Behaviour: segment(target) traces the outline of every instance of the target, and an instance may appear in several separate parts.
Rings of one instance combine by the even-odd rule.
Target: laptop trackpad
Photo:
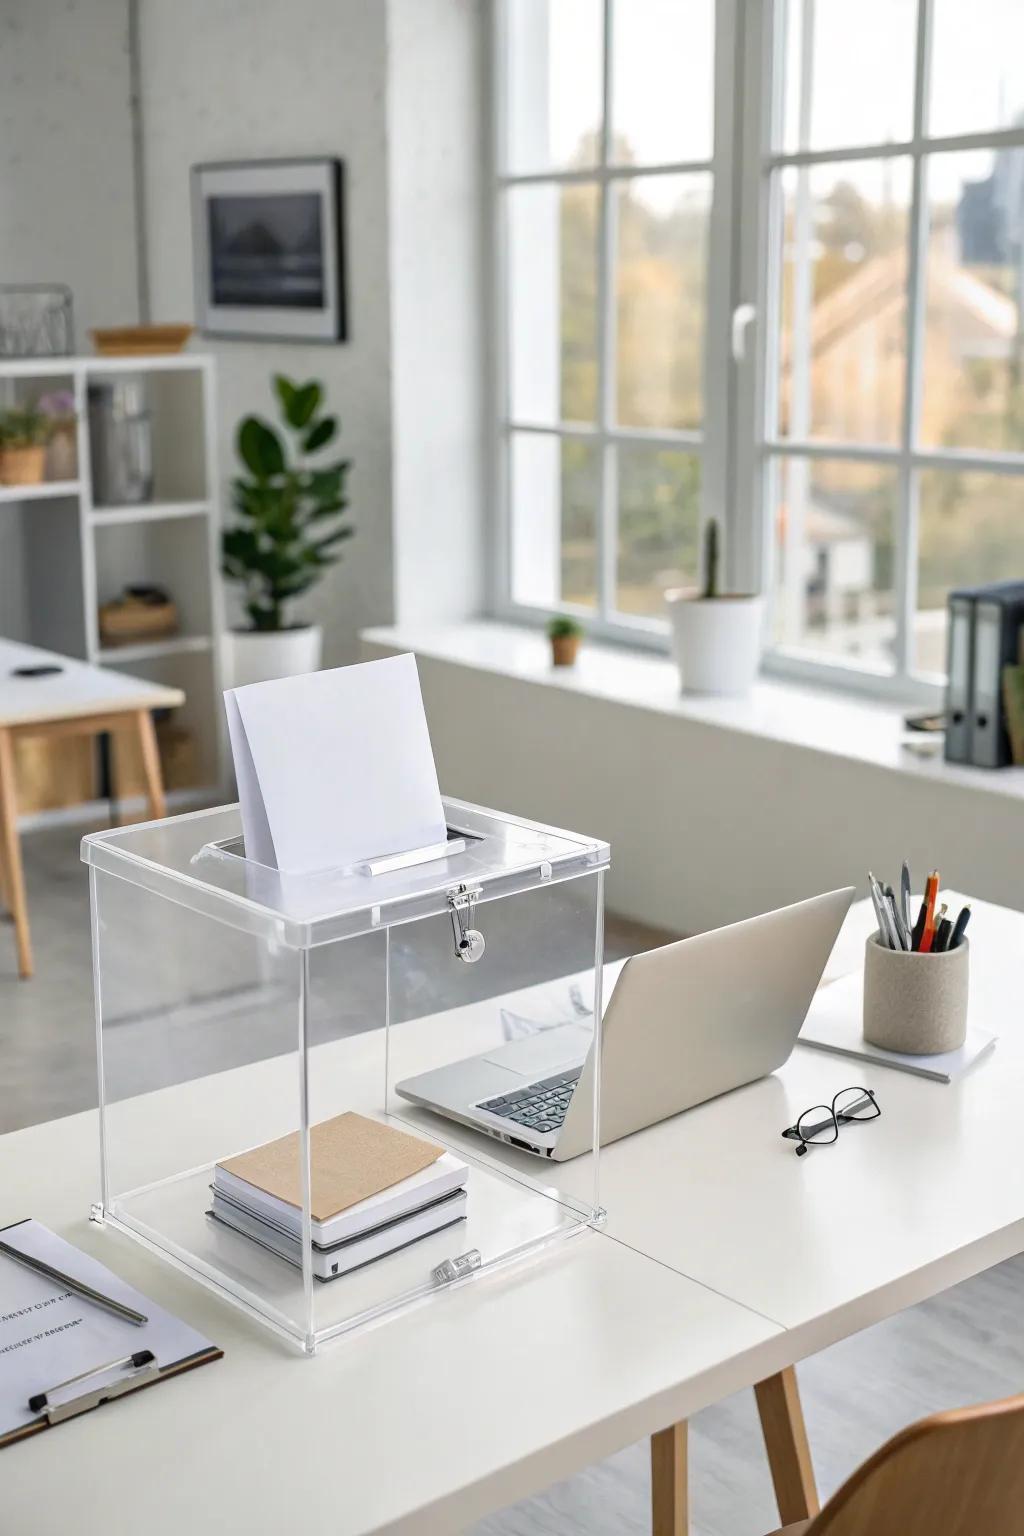
[[[542,1031],[524,1040],[514,1042],[487,1053],[484,1059],[493,1064],[516,1071],[525,1077],[536,1078],[558,1068],[581,1062],[585,1059],[592,1039],[592,1028],[571,1024]]]

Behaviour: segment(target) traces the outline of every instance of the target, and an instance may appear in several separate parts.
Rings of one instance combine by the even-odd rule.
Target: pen
[[[942,953],[948,949],[953,926],[952,921],[945,915],[947,908],[944,903],[940,910],[940,919],[936,926],[935,939],[933,945],[933,952]]]
[[[918,947],[920,953],[927,953],[931,948],[934,936],[934,924],[935,908],[938,891],[939,875],[937,870],[932,870],[927,879],[925,893],[923,901],[924,920]]]
[[[897,938],[899,950],[906,951],[910,949],[910,934],[905,930],[895,894],[892,887],[887,885],[884,889],[884,894],[892,915],[893,928]]]
[[[901,911],[905,929],[909,937],[912,927],[912,922],[910,909],[911,897],[911,879],[908,861],[904,860],[901,869],[901,885],[900,889],[901,901]]]
[[[883,945],[890,948],[895,948],[892,926],[891,913],[886,902],[880,886],[873,873],[869,870],[869,886],[879,928],[879,936]]]
[[[869,871],[869,891],[876,917],[880,941],[884,944],[887,940],[887,933],[880,903],[877,884],[871,871]]]
[[[0,1240],[0,1252],[33,1271],[55,1282],[96,1305],[137,1326],[145,1325],[148,1321],[147,1316],[121,1303],[88,1285],[34,1257],[28,1255]]]
[[[957,948],[962,941],[971,913],[970,905],[965,905],[958,916],[948,946],[951,949]]]

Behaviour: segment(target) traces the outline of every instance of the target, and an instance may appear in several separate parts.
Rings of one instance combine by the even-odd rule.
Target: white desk
[[[137,737],[152,817],[166,815],[160,764],[150,711],[182,705],[185,697],[181,690],[152,683],[20,643],[0,639],[0,896],[14,919],[20,977],[29,978],[33,970],[29,924],[18,832],[13,742],[20,737],[95,734],[102,731],[129,730]],[[61,671],[41,677],[15,676],[15,668],[55,664]]]
[[[226,1347],[225,1361],[2,1453],[4,1530],[57,1533],[94,1507],[112,1532],[135,1530],[142,1507],[153,1532],[288,1529],[300,1508],[341,1535],[455,1533],[461,1526],[735,1390],[758,1382],[846,1335],[1024,1248],[1023,1022],[1016,1002],[1024,959],[1024,916],[975,902],[971,953],[979,992],[1007,998],[997,1050],[960,1084],[947,1087],[801,1048],[776,1076],[605,1149],[602,1176],[609,1229],[576,1239],[552,1256],[482,1280],[307,1361],[121,1237],[91,1229],[82,1215],[95,1191],[95,1115],[82,1115],[0,1138],[0,1221],[32,1214],[95,1253]],[[269,1075],[291,1069],[283,1062],[266,1062],[147,1096],[123,1107],[159,1146],[207,1121],[215,1101],[238,1115]],[[882,1119],[844,1132],[836,1145],[797,1160],[779,1132],[801,1109],[857,1079],[878,1088]],[[488,1039],[497,1011],[487,1003],[445,1018],[453,1046]],[[863,903],[848,917],[831,972],[856,964],[869,919]],[[322,1047],[317,1071],[348,1073],[367,1036]],[[537,1393],[536,1361],[559,1359],[558,1387]],[[560,1169],[559,1180],[588,1177],[584,1159]],[[776,1396],[784,1437],[801,1428]]]
[[[602,1162],[602,1200],[609,1210],[609,1232],[631,1246],[751,1307],[789,1331],[795,1360],[1024,1250],[1024,914],[972,900],[970,1009],[1000,1034],[994,1051],[957,1084],[947,1085],[800,1046],[779,1073],[608,1148]],[[837,1143],[798,1159],[779,1133],[804,1110],[856,1082],[877,1090],[881,1119],[843,1131]],[[826,976],[849,972],[862,963],[864,938],[876,927],[868,901],[856,904],[848,917]],[[669,1221],[664,1190],[665,1168],[675,1169]],[[586,1174],[575,1162],[562,1179],[570,1189]],[[956,912],[962,900],[942,892]]]
[[[96,1115],[89,1113],[0,1137],[0,1222],[32,1212],[216,1340],[226,1351],[224,1360],[0,1452],[0,1523],[6,1536],[62,1536],[69,1531],[176,1536],[240,1531],[265,1536],[306,1529],[347,1536],[375,1533],[452,1536],[468,1523],[779,1369],[785,1345],[781,1329],[598,1233],[585,1233],[539,1261],[487,1277],[308,1359],[116,1233],[99,1231],[83,1217],[96,1188]],[[193,1099],[204,1100],[212,1079],[135,1100],[157,1142],[179,1136]],[[557,1384],[539,1382],[540,1363],[557,1362]]]
[[[1000,1035],[995,1049],[960,1082],[949,1086],[799,1045],[783,1068],[770,1076],[603,1149],[600,1198],[609,1211],[607,1233],[636,1250],[743,1303],[793,1333],[797,1359],[1024,1249],[1024,914],[972,900],[971,1011]],[[474,1005],[434,1019],[429,1029],[394,1031],[392,1054],[396,1078],[435,1064],[442,1034],[453,1057],[501,1042],[499,1011],[493,1003]],[[875,1088],[883,1114],[876,1122],[844,1131],[837,1144],[798,1160],[780,1132],[808,1108],[855,1082]],[[851,908],[825,974],[825,982],[862,965],[864,939],[875,927],[869,901]],[[590,1190],[590,1157],[557,1166],[558,1187],[584,1197]],[[491,1145],[492,1156],[528,1173],[537,1163],[526,1155]],[[524,1017],[541,988],[510,994],[509,1007]],[[473,1146],[476,1136],[458,1126],[445,1126],[445,1137]],[[439,1121],[411,1107],[400,1112],[437,1131]],[[943,890],[955,913],[963,898]],[[418,1057],[427,1040],[433,1060]]]

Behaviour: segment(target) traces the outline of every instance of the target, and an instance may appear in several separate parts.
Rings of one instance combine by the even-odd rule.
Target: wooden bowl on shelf
[[[177,605],[158,589],[148,588],[126,589],[122,597],[101,605],[99,611],[99,634],[104,644],[112,646],[162,638],[176,633],[178,628]]]
[[[127,356],[179,354],[194,331],[193,325],[175,324],[158,324],[124,327],[94,329],[90,332],[98,355],[106,356]]]

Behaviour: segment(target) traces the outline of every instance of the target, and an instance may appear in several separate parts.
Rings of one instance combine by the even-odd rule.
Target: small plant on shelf
[[[562,615],[553,617],[548,623],[547,633],[551,643],[553,666],[572,666],[575,662],[583,632],[582,626],[570,617]]]
[[[25,485],[42,483],[45,475],[46,446],[52,431],[52,420],[35,408],[27,406],[5,410],[0,415],[0,480],[7,484]]]

